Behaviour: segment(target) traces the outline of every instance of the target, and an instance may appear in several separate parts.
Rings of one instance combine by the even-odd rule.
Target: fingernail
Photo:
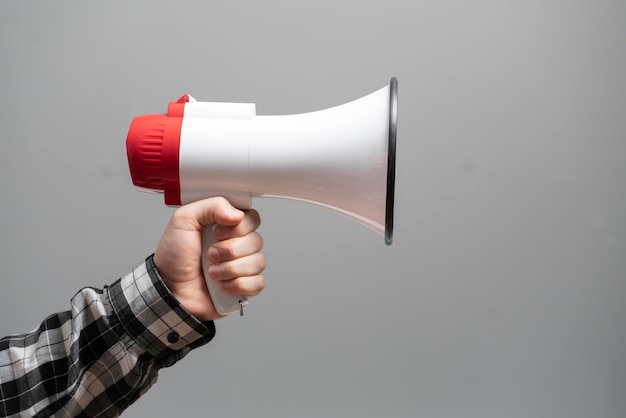
[[[219,250],[215,247],[211,246],[213,247],[210,247],[208,253],[209,259],[214,260],[218,260],[220,255],[220,254]]]
[[[234,207],[230,207],[232,208],[229,208],[228,212],[230,216],[234,216],[235,217],[240,216],[243,212],[240,210]]]
[[[211,265],[210,267],[209,265],[208,271],[209,275],[213,278],[217,278],[219,273],[220,269],[219,265]]]
[[[226,238],[227,236],[227,232],[228,230],[226,228],[219,226],[215,228],[214,232],[214,236],[217,241],[222,240]]]

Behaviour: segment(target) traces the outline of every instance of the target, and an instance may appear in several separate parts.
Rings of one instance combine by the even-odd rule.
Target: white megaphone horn
[[[307,202],[333,210],[368,227],[383,236],[387,245],[391,245],[393,234],[398,83],[394,76],[387,86],[357,100],[321,111],[290,115],[256,115],[255,104],[200,102],[187,95],[169,104],[167,113],[138,116],[133,119],[126,141],[129,166],[133,183],[139,190],[163,193],[166,205],[177,206],[213,196],[223,196],[240,209],[250,209],[252,197],[277,197]],[[244,297],[223,294],[207,273],[209,263],[206,251],[214,241],[211,227],[203,232],[203,270],[214,305],[219,313],[226,314],[239,310],[247,303]]]

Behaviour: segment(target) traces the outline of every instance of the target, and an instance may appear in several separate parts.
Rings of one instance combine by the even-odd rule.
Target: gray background
[[[134,115],[164,112],[168,102],[187,92],[204,101],[255,102],[258,114],[283,114],[319,110],[362,97],[398,77],[400,98],[395,242],[391,248],[370,231],[331,212],[296,202],[259,198],[254,204],[263,217],[268,286],[242,319],[234,316],[218,323],[218,338],[160,375],[160,383],[127,412],[126,416],[320,417],[623,417],[626,410],[626,101],[626,4],[623,0],[415,1],[333,1],[295,2],[270,0],[238,2],[0,2],[0,217],[2,281],[0,311],[0,335],[33,329],[48,313],[67,308],[69,299],[82,285],[102,286],[125,274],[153,251],[171,212],[159,197],[134,191],[128,173],[124,143],[128,126]]]

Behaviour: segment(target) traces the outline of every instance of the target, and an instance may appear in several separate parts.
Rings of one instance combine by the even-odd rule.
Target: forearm
[[[6,337],[0,341],[0,415],[25,414],[29,416],[48,416],[58,413],[70,416],[80,415],[95,416],[100,415],[115,416],[136,400],[151,387],[160,368],[172,365],[194,348],[207,343],[213,338],[215,330],[213,322],[200,322],[186,311],[172,295],[162,281],[150,258],[128,275],[103,289],[85,288],[72,298],[71,310],[48,317],[39,328],[28,334]]]

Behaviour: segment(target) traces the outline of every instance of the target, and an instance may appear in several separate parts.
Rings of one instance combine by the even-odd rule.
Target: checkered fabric
[[[147,391],[156,382],[159,369],[171,366],[194,349],[209,342],[215,335],[214,322],[200,322],[183,308],[169,291],[161,279],[150,256],[128,275],[101,289],[84,288],[71,299],[71,310],[52,315],[43,321],[38,328],[27,334],[11,336],[0,339],[0,416],[31,417],[115,417]]]

